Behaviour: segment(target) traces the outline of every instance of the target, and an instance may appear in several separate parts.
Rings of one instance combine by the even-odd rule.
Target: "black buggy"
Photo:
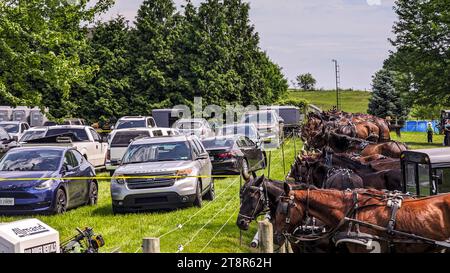
[[[436,148],[434,149],[416,150],[404,151],[401,156],[402,180],[403,191],[418,195],[419,196],[427,196],[450,192],[450,148]]]

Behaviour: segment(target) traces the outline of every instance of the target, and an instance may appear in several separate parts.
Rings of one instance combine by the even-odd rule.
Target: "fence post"
[[[273,245],[273,226],[268,220],[258,221],[258,226],[259,226],[258,230],[259,236],[259,245],[260,253],[273,253],[274,250]]]
[[[160,242],[159,238],[144,238],[142,247],[143,249],[143,253],[160,253]]]

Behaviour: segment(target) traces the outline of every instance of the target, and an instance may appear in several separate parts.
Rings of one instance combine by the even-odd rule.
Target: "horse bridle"
[[[263,184],[264,185],[260,187],[252,186],[248,186],[248,188],[252,189],[259,190],[260,194],[260,196],[256,205],[250,216],[239,213],[239,216],[251,221],[256,220],[257,217],[265,212],[269,211],[269,202],[266,182],[264,179]],[[261,203],[263,203],[263,208],[261,212],[257,213],[258,208]]]

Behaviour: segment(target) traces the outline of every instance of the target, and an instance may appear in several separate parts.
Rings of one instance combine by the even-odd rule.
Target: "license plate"
[[[14,206],[15,202],[14,203],[14,198],[0,198],[0,206]]]

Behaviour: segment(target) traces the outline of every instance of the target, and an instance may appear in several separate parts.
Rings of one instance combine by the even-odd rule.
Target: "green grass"
[[[63,215],[49,216],[34,216],[59,231],[61,240],[64,240],[76,234],[76,227],[93,227],[95,232],[102,234],[106,243],[101,252],[110,252],[116,250],[123,252],[141,252],[141,245],[143,237],[157,237],[177,227],[177,225],[186,222],[189,218],[193,218],[181,228],[161,238],[161,252],[176,252],[180,244],[184,246],[183,252],[205,252],[234,253],[255,251],[248,247],[256,231],[256,224],[252,225],[250,230],[243,233],[243,242],[241,246],[239,240],[240,233],[235,223],[239,207],[239,177],[216,180],[216,191],[217,199],[211,202],[204,202],[202,211],[194,216],[200,209],[192,207],[168,212],[164,211],[151,213],[144,213],[120,215],[112,215],[109,181],[100,181],[98,206],[89,207],[86,206],[71,210]],[[271,178],[284,179],[284,171],[282,165],[282,150],[272,152]],[[295,155],[292,140],[288,140],[285,148],[286,172],[292,163]],[[0,217],[0,222],[8,222],[31,217],[29,216]],[[211,242],[207,248],[203,249],[213,237],[222,227],[229,219],[229,221]],[[297,149],[301,148],[301,143],[297,138]]]
[[[368,108],[369,99],[371,96],[371,92],[361,91],[341,91],[341,107],[343,111],[355,113],[366,113]],[[319,107],[324,110],[329,110],[333,108],[336,104],[336,95],[335,91],[289,91],[288,97],[293,99],[298,98],[302,98],[307,100],[311,103]]]
[[[431,144],[427,143],[427,135],[426,133],[416,132],[401,132],[401,138],[397,137],[395,133],[391,133],[391,138],[394,140],[406,143],[408,145],[409,149],[419,149],[438,148],[443,147],[443,143],[444,137],[443,135],[434,135],[433,138],[433,143]]]

